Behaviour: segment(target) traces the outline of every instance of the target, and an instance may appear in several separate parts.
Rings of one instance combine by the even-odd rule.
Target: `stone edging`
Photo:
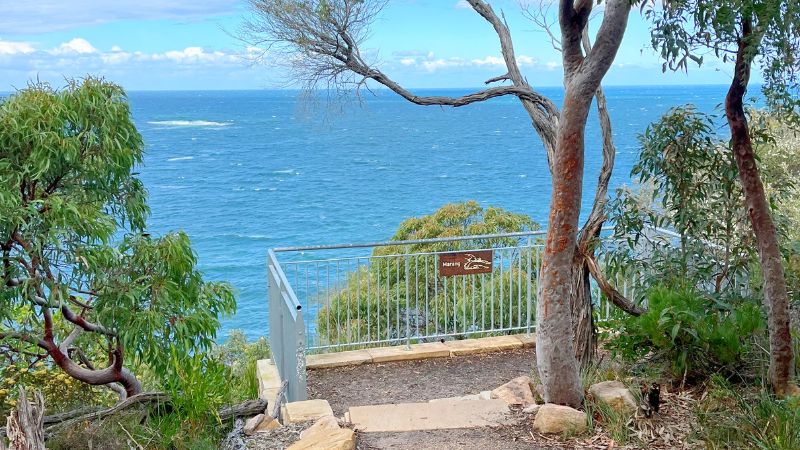
[[[516,349],[535,347],[535,335],[519,334],[493,337],[416,344],[412,344],[409,348],[405,345],[311,355],[306,357],[306,367],[311,370],[316,369],[331,368],[364,364],[414,360],[477,354]]]

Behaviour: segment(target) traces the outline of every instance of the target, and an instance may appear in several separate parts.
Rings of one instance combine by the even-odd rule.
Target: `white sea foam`
[[[174,161],[191,160],[195,158],[192,156],[183,156],[181,157],[174,157],[166,160],[171,162]]]
[[[227,126],[232,124],[232,122],[220,122],[200,120],[167,120],[165,121],[148,121],[149,124],[165,126],[182,127],[218,127]]]

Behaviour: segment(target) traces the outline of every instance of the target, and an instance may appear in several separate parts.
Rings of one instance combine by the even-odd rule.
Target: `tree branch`
[[[635,316],[640,316],[648,311],[634,304],[618,291],[606,280],[593,255],[589,254],[584,254],[585,260],[590,273],[597,283],[601,290],[613,304],[628,313]]]
[[[503,81],[510,80],[510,76],[508,72],[506,74],[495,77],[489,79],[484,82],[486,85],[497,82]]]
[[[622,40],[626,28],[631,6],[630,0],[607,0],[603,18],[593,46],[580,67],[580,84],[586,87],[591,93],[595,90],[613,62]],[[583,39],[581,34],[578,39]]]
[[[21,341],[26,342],[30,344],[35,345],[43,349],[47,350],[47,344],[44,340],[38,339],[30,335],[24,333],[18,332],[0,332],[0,340],[9,339],[15,339]]]
[[[551,163],[555,158],[557,129],[560,115],[558,108],[550,99],[537,93],[531,89],[527,81],[522,75],[516,60],[511,34],[506,23],[499,18],[489,4],[481,0],[468,0],[469,3],[478,14],[491,24],[499,38],[503,57],[508,71],[507,76],[514,86],[527,89],[536,94],[536,98],[532,99],[519,96],[533,123],[534,128],[541,139],[546,151],[548,165],[552,173]]]
[[[581,66],[584,60],[584,55],[581,44],[582,37],[592,9],[592,0],[560,0],[559,7],[559,20],[561,32],[561,40],[562,58],[564,66],[565,81],[569,81]]]

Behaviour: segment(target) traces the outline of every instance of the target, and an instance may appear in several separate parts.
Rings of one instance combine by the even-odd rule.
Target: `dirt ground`
[[[351,406],[420,402],[441,398],[475,394],[485,390],[491,390],[521,375],[531,375],[535,358],[534,349],[522,349],[514,351],[468,356],[372,364],[329,369],[309,370],[307,379],[309,398],[328,399],[335,414],[340,416]]]
[[[350,406],[418,402],[439,398],[467,395],[493,389],[516,377],[533,373],[535,358],[534,348],[480,355],[375,364],[308,371],[309,398],[328,399],[335,414],[340,417]],[[695,446],[684,442],[691,431],[695,400],[687,393],[668,393],[662,390],[662,413],[650,419],[635,419],[628,424],[633,435],[638,435],[638,444],[631,442],[624,446],[614,442],[599,423],[593,435],[565,439],[532,433],[532,418],[517,410],[513,411],[518,420],[516,425],[488,428],[420,431],[396,433],[358,433],[358,450],[390,449],[429,450],[490,450],[597,449],[687,449]]]
[[[476,394],[485,390],[491,390],[518,376],[531,375],[535,358],[534,349],[521,349],[513,351],[470,356],[384,363],[329,369],[311,370],[308,374],[309,397],[328,400],[336,415],[341,415],[351,406],[415,402],[423,402],[431,399]],[[421,450],[457,449],[461,450],[484,449],[523,449],[532,450],[550,448],[537,443],[530,431],[530,420],[517,410],[518,425],[476,429],[437,430],[395,433],[360,433],[358,440],[358,450],[389,449],[410,449]]]

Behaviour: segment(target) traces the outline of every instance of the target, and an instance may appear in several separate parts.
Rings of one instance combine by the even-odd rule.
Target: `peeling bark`
[[[44,400],[40,393],[34,393],[33,403],[29,402],[25,389],[20,386],[18,402],[16,407],[11,413],[7,420],[7,433],[9,440],[9,450],[45,450],[45,445],[43,425],[44,409]]]

